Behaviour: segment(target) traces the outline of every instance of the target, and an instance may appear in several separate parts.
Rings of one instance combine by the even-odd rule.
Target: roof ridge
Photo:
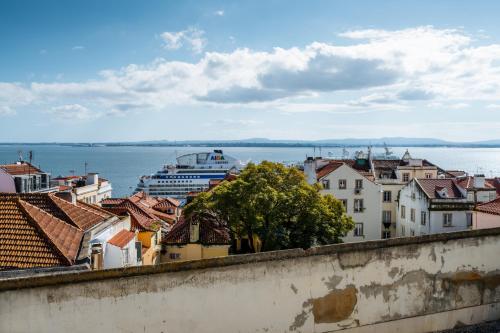
[[[58,239],[49,234],[45,227],[41,225],[40,220],[33,216],[29,209],[34,209],[40,212],[42,215],[47,217],[60,224],[62,224],[66,227],[74,231],[83,235],[83,231],[76,227],[52,215],[36,206],[31,204],[24,200],[18,199],[17,201],[21,206],[23,210],[31,220],[35,222],[36,226],[41,232],[49,241],[59,253],[61,255],[68,261],[68,264],[72,264],[78,253],[79,252],[75,253],[75,258],[70,258],[66,255],[62,249],[61,250],[62,245]],[[80,245],[83,238],[81,238]]]
[[[77,201],[77,202],[85,206],[89,207],[90,210],[94,209],[107,215],[117,216],[117,215],[111,212],[107,211],[101,207],[97,206],[98,205],[93,205],[80,200]],[[79,207],[82,208],[84,209],[84,207]],[[101,217],[106,217],[104,216],[103,216]]]
[[[88,208],[79,206],[75,204],[75,205],[69,202],[54,195],[50,194],[49,196],[53,201],[70,219],[74,223],[75,223],[71,217],[69,216],[61,205],[70,205],[75,207],[75,208],[84,210],[93,215],[98,217],[99,218],[104,218],[89,209]],[[59,202],[59,203],[57,202],[58,200]]]

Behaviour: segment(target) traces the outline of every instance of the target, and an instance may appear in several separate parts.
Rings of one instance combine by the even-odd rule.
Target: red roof
[[[177,200],[170,198],[162,198],[150,196],[143,192],[139,192],[128,198],[114,198],[106,199],[101,202],[101,206],[105,209],[116,214],[123,214],[128,213],[132,219],[132,230],[156,230],[156,227],[151,227],[157,222],[163,221],[172,224],[177,220],[177,216],[175,214],[175,210],[180,204]],[[168,213],[169,208],[174,208],[174,213]]]
[[[106,242],[109,244],[122,248],[126,246],[131,240],[135,238],[135,233],[127,230],[123,229],[110,239]]]
[[[166,236],[162,240],[162,244],[179,245],[191,243],[191,230],[190,226],[193,222],[199,224],[199,239],[193,243],[200,243],[204,245],[229,245],[231,241],[227,224],[219,219],[212,213],[206,213],[202,214],[197,214],[192,217],[187,218],[183,218],[173,226]]]
[[[343,162],[335,161],[330,161],[329,163],[324,166],[323,166],[318,169],[317,170],[317,178],[318,180],[326,176],[340,167],[344,164]]]
[[[479,204],[477,205],[475,209],[477,211],[496,215],[500,215],[500,197],[496,199],[485,203]]]
[[[469,190],[476,189],[474,186],[474,177],[472,176],[468,176],[457,179],[457,184],[463,188]],[[489,189],[494,190],[495,186],[485,179],[485,183],[483,188],[482,186],[482,189]]]
[[[0,269],[27,268],[72,265],[76,259],[83,237],[83,231],[60,219],[46,210],[23,200],[23,196],[1,194],[0,199]],[[44,201],[31,200],[36,204]]]
[[[426,179],[422,178],[416,180],[417,182],[429,198],[434,199],[441,199],[437,192],[442,190],[443,188],[447,190],[447,198],[453,198],[457,199],[458,198],[462,199],[465,198],[463,194],[460,191],[454,179],[448,179],[450,178],[442,179]]]
[[[0,167],[8,173],[12,175],[16,175],[33,174],[41,173],[42,171],[34,166],[27,162],[17,162],[19,163],[12,164],[0,165]]]

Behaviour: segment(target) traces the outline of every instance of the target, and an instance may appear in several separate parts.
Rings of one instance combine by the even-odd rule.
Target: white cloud
[[[95,81],[34,83],[28,86],[11,83],[0,83],[0,106],[14,110],[16,106],[29,104],[74,106],[78,105],[103,115],[166,109],[172,106],[205,104],[221,106],[243,105],[287,111],[362,112],[366,110],[404,110],[418,103],[437,108],[463,108],[478,100],[494,106],[500,99],[500,44],[476,46],[471,38],[461,31],[450,29],[441,30],[429,26],[394,31],[380,30],[361,30],[345,32],[341,35],[352,40],[354,44],[341,46],[325,43],[315,42],[304,47],[278,48],[266,52],[240,48],[230,52],[207,52],[196,62],[157,60],[145,65],[132,64],[117,70],[103,70]],[[161,36],[166,48],[174,49],[186,46],[200,53],[206,43],[202,30],[190,28],[179,32],[165,32]]]
[[[16,112],[8,106],[0,106],[0,116],[11,115],[15,114]]]
[[[500,104],[490,104],[486,106],[488,109],[500,109]]]
[[[160,36],[164,43],[164,47],[167,49],[178,49],[185,45],[189,46],[193,52],[197,53],[201,53],[206,45],[207,41],[204,37],[205,32],[196,28],[190,27],[188,29],[176,32],[163,32]]]
[[[85,47],[80,45],[75,45],[77,46],[73,46],[72,49],[74,51],[80,51],[85,49]]]
[[[74,120],[85,120],[99,117],[99,114],[91,112],[88,108],[78,104],[67,104],[69,105],[64,105],[53,107],[48,111],[51,114],[57,119]]]
[[[218,10],[213,13],[217,16],[224,16],[225,13],[224,10]]]

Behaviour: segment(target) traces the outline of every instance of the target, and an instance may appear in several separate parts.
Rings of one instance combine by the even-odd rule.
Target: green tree
[[[244,236],[248,237],[251,251],[255,251],[253,244],[254,235],[258,236],[262,243],[261,251],[266,251],[301,247],[306,248],[316,245],[321,245],[341,242],[341,237],[355,226],[352,219],[346,215],[342,203],[330,195],[323,195],[319,194],[320,184],[309,185],[301,171],[295,168],[290,168],[278,163],[264,161],[260,165],[250,164],[244,169],[236,180],[223,182],[211,191],[202,193],[186,207],[184,212],[187,216],[191,214],[208,210],[213,211],[226,220],[233,237],[240,238]]]

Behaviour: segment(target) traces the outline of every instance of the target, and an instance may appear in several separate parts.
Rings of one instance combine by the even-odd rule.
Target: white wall
[[[347,236],[343,238],[344,242],[353,242],[357,241],[381,239],[382,225],[382,218],[381,214],[382,199],[381,186],[372,182],[350,167],[344,164],[340,167],[326,176],[322,178],[330,181],[330,189],[322,189],[321,193],[327,193],[332,195],[339,199],[347,199],[347,214],[351,216],[356,223],[363,223],[364,227],[364,237],[355,237],[352,230]],[[362,212],[354,212],[354,199],[363,199],[365,210]],[[355,194],[355,179],[363,179],[363,188],[360,194]],[[344,178],[347,182],[347,189],[339,189],[339,180]]]
[[[500,253],[500,230],[487,229],[456,234],[448,234],[321,247],[310,251],[294,250],[205,260],[194,262],[167,264],[102,271],[81,272],[74,274],[0,282],[0,332],[16,333],[21,332],[167,332],[172,333],[195,332],[219,333],[230,332],[358,332],[411,333],[435,331],[500,318],[500,282],[500,262],[494,254]]]

